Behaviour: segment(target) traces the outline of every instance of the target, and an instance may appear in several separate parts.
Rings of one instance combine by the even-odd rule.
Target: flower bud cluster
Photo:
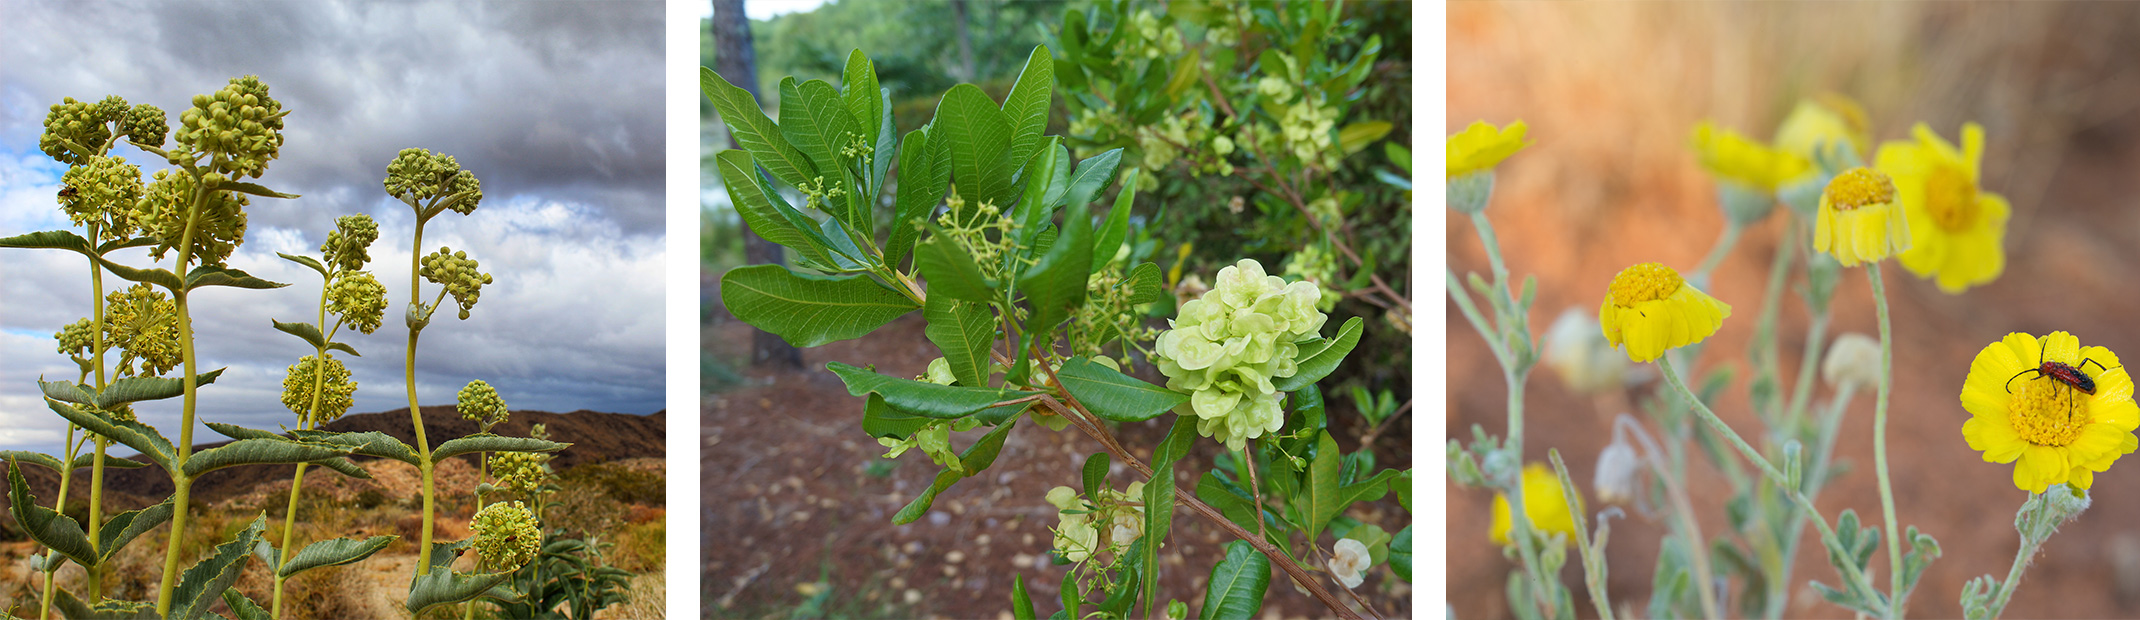
[[[186,238],[188,212],[194,203],[196,184],[189,174],[160,169],[133,207],[131,216],[144,233],[158,237],[160,243],[152,248],[152,255],[157,261]],[[250,203],[246,195],[214,189],[199,203],[198,220],[192,235],[192,253],[199,265],[221,265],[243,241],[248,218],[242,209]],[[210,187],[225,180],[220,173],[208,173],[203,179]]]
[[[368,271],[340,272],[328,286],[326,293],[328,311],[340,317],[344,323],[364,334],[372,334],[382,325],[384,312],[388,304],[385,287]]]
[[[1108,265],[1088,279],[1087,303],[1079,307],[1069,323],[1071,348],[1075,354],[1086,356],[1097,362],[1119,371],[1122,364],[1128,363],[1130,358],[1126,355],[1118,362],[1103,355],[1103,347],[1117,339],[1132,343],[1147,343],[1157,336],[1158,330],[1144,326],[1145,313],[1139,309],[1145,304],[1132,304],[1131,300],[1137,291],[1125,285],[1124,267],[1117,263]],[[1124,352],[1132,348],[1125,344]]]
[[[1286,282],[1278,276],[1267,276],[1258,261],[1245,259],[1218,272],[1216,288],[1182,306],[1170,329],[1159,336],[1154,350],[1159,370],[1169,378],[1167,388],[1191,393],[1190,400],[1176,408],[1177,414],[1197,416],[1199,432],[1239,451],[1248,439],[1279,430],[1285,420],[1281,400],[1271,379],[1295,375],[1299,342],[1316,336],[1328,317],[1316,309],[1321,289],[1311,282]]]
[[[378,237],[377,223],[368,215],[356,214],[341,217],[336,219],[336,230],[330,232],[320,249],[330,267],[342,270],[360,270],[369,262],[368,248]]]
[[[1018,228],[1017,223],[990,200],[971,205],[956,194],[956,188],[945,200],[946,210],[936,218],[941,236],[957,245],[959,249],[971,255],[985,278],[1002,279],[1003,263],[1001,256],[1018,248],[1013,234]]]
[[[1059,521],[1052,544],[1059,555],[1073,562],[1082,562],[1098,553],[1126,547],[1143,534],[1144,512],[1142,502],[1144,482],[1132,482],[1125,491],[1118,492],[1111,489],[1100,489],[1096,496],[1087,500],[1070,487],[1060,485],[1048,491],[1047,501],[1059,509]]]
[[[173,136],[178,144],[198,154],[211,156],[211,170],[238,178],[259,177],[266,169],[269,162],[277,158],[284,139],[282,133],[284,112],[280,103],[268,95],[268,86],[255,75],[234,78],[225,86],[214,93],[193,96],[192,107],[180,114],[180,126]]]
[[[531,494],[539,490],[550,479],[550,471],[547,463],[550,457],[545,454],[518,452],[503,452],[493,455],[490,461],[493,472],[498,476],[500,487],[508,490],[526,494]]]
[[[54,336],[58,344],[57,352],[61,354],[85,358],[92,354],[91,350],[94,346],[94,333],[91,319],[83,318],[62,327]]]
[[[121,129],[129,140],[152,147],[161,147],[166,143],[169,130],[167,115],[160,107],[147,104],[140,104],[132,108],[121,125]]]
[[[289,368],[283,383],[282,403],[300,417],[300,423],[316,426],[338,419],[353,405],[352,397],[357,385],[342,362],[331,356],[325,357],[305,356]],[[315,387],[317,391],[317,410],[313,410]]]
[[[483,380],[474,380],[458,391],[456,408],[462,419],[480,422],[486,429],[507,420],[509,414],[506,405],[495,389]]]
[[[124,100],[115,96],[109,96],[97,103],[82,102],[69,97],[50,107],[39,140],[40,149],[55,160],[72,165],[80,164],[87,158],[68,147],[67,142],[84,151],[98,152],[112,136],[110,124],[124,120],[127,110]]]
[[[59,195],[58,202],[75,225],[99,227],[99,239],[91,239],[92,243],[131,237],[137,228],[129,211],[140,198],[144,190],[140,168],[126,163],[125,158],[96,156],[85,159],[68,169],[62,176],[62,183],[68,189]]]
[[[535,559],[540,547],[542,535],[535,516],[521,501],[493,503],[477,512],[470,525],[475,537],[474,545],[483,568],[495,572],[513,570]]]
[[[494,281],[490,274],[479,272],[478,262],[468,257],[465,251],[456,252],[442,246],[438,251],[424,257],[421,264],[420,275],[428,281],[442,285],[459,306],[459,318],[464,320],[469,317],[471,308],[478,302],[481,287]]]
[[[118,376],[159,376],[178,366],[182,361],[176,305],[165,293],[144,282],[106,295],[106,343],[127,352],[121,358],[116,370]]]
[[[416,148],[408,148],[402,150],[389,165],[384,185],[388,194],[406,201],[415,202],[444,198],[459,194],[467,194],[450,205],[451,210],[466,215],[475,210],[482,199],[481,184],[471,172],[462,169],[454,157]]]

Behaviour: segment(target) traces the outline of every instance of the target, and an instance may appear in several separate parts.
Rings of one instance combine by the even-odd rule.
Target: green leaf
[[[300,195],[277,192],[255,183],[241,182],[229,179],[225,179],[210,186],[210,191],[230,191],[268,198],[294,199],[301,197]]]
[[[1403,145],[1393,141],[1385,144],[1385,154],[1392,164],[1407,173],[1411,170],[1411,151]]]
[[[1341,489],[1339,477],[1343,456],[1335,441],[1326,430],[1319,434],[1316,453],[1309,464],[1308,474],[1298,504],[1305,519],[1303,527],[1309,541],[1315,541],[1331,518],[1343,508],[1338,496]]]
[[[159,240],[152,236],[144,236],[125,239],[117,239],[105,242],[97,247],[96,253],[101,256],[117,250],[152,246],[158,244]]]
[[[1099,605],[1095,606],[1095,615],[1104,618],[1129,618],[1134,604],[1138,599],[1147,565],[1146,560],[1146,540],[1141,537],[1132,542],[1115,565],[1124,578],[1117,580]]]
[[[1093,252],[1091,271],[1097,273],[1114,259],[1127,236],[1130,211],[1136,190],[1138,169],[1132,168],[1125,176],[1123,187],[1107,217],[1098,232]],[[1075,193],[1076,182],[1073,182],[1073,198]]]
[[[1157,465],[1151,479],[1143,489],[1144,519],[1143,573],[1141,577],[1144,592],[1149,593],[1150,599],[1145,605],[1148,610],[1154,607],[1158,598],[1157,582],[1160,568],[1157,553],[1170,532],[1175,501],[1175,471],[1172,463]]]
[[[262,290],[286,287],[287,283],[278,283],[254,277],[241,270],[212,266],[205,266],[189,271],[185,279],[185,289],[190,290],[211,286],[224,286],[247,289]]]
[[[895,202],[895,213],[884,254],[886,263],[896,267],[912,248],[920,233],[920,227],[927,222],[942,200],[949,185],[951,172],[950,153],[944,140],[931,138],[930,129],[924,128],[909,132],[899,148],[899,184]]]
[[[1039,147],[1046,124],[1054,85],[1054,61],[1047,47],[1042,45],[1033,50],[1002,107],[1002,111],[1012,131],[1009,137],[1009,161],[1024,162]]]
[[[405,607],[414,615],[420,616],[434,607],[461,603],[477,598],[493,587],[506,582],[515,573],[509,572],[464,574],[456,572],[445,566],[437,566],[427,574],[418,576],[412,581],[411,588]],[[434,560],[442,554],[433,553]],[[447,554],[448,559],[455,556]]]
[[[1095,201],[1112,181],[1119,167],[1122,149],[1116,148],[1080,161],[1064,195],[1062,204],[1069,205],[1087,204]],[[1126,194],[1134,197],[1133,186],[1125,186],[1123,193],[1118,195],[1116,207],[1129,206],[1121,196]],[[1114,251],[1110,250],[1101,259],[1111,258]]]
[[[949,297],[932,295],[926,299],[923,314],[927,322],[925,336],[939,348],[960,385],[975,387],[987,387],[991,351],[997,336],[996,322],[988,304],[956,300]]]
[[[1407,582],[1411,582],[1412,556],[1411,542],[1412,538],[1412,528],[1408,525],[1395,535],[1389,547],[1389,565],[1392,571],[1401,579]]]
[[[1187,455],[1199,435],[1195,428],[1195,418],[1191,416],[1177,416],[1173,425],[1169,432],[1159,445],[1155,447],[1151,465],[1156,466],[1172,463]]]
[[[1014,419],[996,427],[961,454],[961,464],[967,473],[963,475],[948,469],[940,472],[932,484],[893,517],[893,524],[900,525],[911,523],[927,512],[936,497],[959,480],[967,476],[976,474],[992,465],[1001,450],[1004,440],[1015,423]]]
[[[1066,389],[1091,412],[1104,419],[1117,422],[1131,422],[1151,419],[1189,400],[1188,395],[1145,382],[1082,357],[1075,357],[1064,362],[1057,375]]]
[[[1088,456],[1082,467],[1082,478],[1083,488],[1088,497],[1097,497],[1099,490],[1107,488],[1105,479],[1111,467],[1111,456],[1105,452],[1096,452]]]
[[[445,459],[464,454],[479,452],[509,452],[532,453],[555,452],[568,448],[572,444],[525,437],[510,437],[484,433],[480,433],[447,441],[432,449],[431,456],[434,463],[444,462]]]
[[[1391,490],[1397,494],[1400,505],[1407,511],[1411,511],[1412,470],[1408,468],[1398,475],[1391,478],[1390,483]]]
[[[886,117],[889,111],[885,106],[882,92],[873,64],[860,49],[853,49],[849,55],[843,71],[840,89],[840,96],[848,114],[862,129],[873,129]],[[877,131],[866,131],[864,137],[873,149],[883,150],[891,148],[890,144],[879,143]]]
[[[1080,590],[1080,584],[1077,579],[1078,571],[1070,570],[1065,572],[1065,576],[1059,591],[1064,610],[1058,614],[1068,619],[1076,619],[1084,617],[1081,613],[1082,594]]]
[[[984,277],[972,256],[944,233],[934,222],[925,225],[930,233],[929,238],[916,248],[915,267],[928,284],[928,298],[944,297],[970,302],[987,302],[995,299],[996,283]]]
[[[57,249],[70,250],[89,256],[97,255],[90,242],[76,233],[66,230],[52,230],[0,238],[0,248],[43,249]]]
[[[122,404],[179,397],[184,395],[184,377],[167,378],[157,377],[129,377],[113,381],[96,399],[95,406],[108,410]],[[196,388],[214,383],[224,370],[220,368],[209,372],[196,374],[195,381]]]
[[[419,464],[419,457],[414,448],[396,438],[378,431],[354,432],[334,432],[311,430],[293,430],[292,437],[309,442],[348,446],[356,450],[351,454],[392,459],[412,465]],[[208,423],[213,429],[217,423]],[[242,438],[225,432],[234,438]]]
[[[39,506],[26,481],[22,476],[18,464],[9,462],[10,490],[10,512],[19,527],[40,544],[85,567],[97,565],[96,555],[79,522],[50,508]]]
[[[1345,322],[1335,338],[1301,345],[1295,359],[1297,368],[1295,374],[1289,377],[1275,378],[1272,382],[1277,390],[1289,392],[1298,390],[1319,380],[1335,370],[1358,343],[1362,328],[1361,317],[1353,317]]]
[[[1271,578],[1269,559],[1256,550],[1246,541],[1235,540],[1227,545],[1225,558],[1213,567],[1200,617],[1204,620],[1243,620],[1255,617],[1260,610],[1264,595]]]
[[[279,569],[278,576],[287,578],[314,568],[345,565],[361,561],[384,549],[395,540],[398,536],[375,536],[362,540],[351,538],[336,538],[318,541],[308,545]]]
[[[1014,620],[1035,620],[1037,616],[1029,594],[1023,583],[1022,575],[1014,575],[1013,602],[1013,610]]]
[[[1157,302],[1166,297],[1162,284],[1162,273],[1159,267],[1153,263],[1147,262],[1136,265],[1130,272],[1123,285],[1132,291],[1127,301],[1132,305],[1136,305]]]
[[[941,385],[887,376],[865,369],[838,362],[830,362],[826,367],[841,378],[851,395],[858,397],[873,393],[881,395],[889,405],[914,414],[937,419],[953,419],[966,416],[991,407],[1001,401],[1023,396],[1028,393],[1004,388],[985,388]]]
[[[153,284],[171,291],[178,291],[183,286],[175,272],[158,268],[140,269],[118,263],[99,256],[96,261],[108,271],[121,278],[129,281]]]
[[[1202,58],[1201,53],[1192,49],[1192,50],[1176,59],[1173,69],[1170,74],[1164,90],[1165,95],[1169,98],[1179,97],[1196,84],[1201,75]]]
[[[317,349],[325,348],[326,344],[325,337],[317,326],[307,322],[283,322],[271,319],[274,328],[278,330],[300,338]]]
[[[1012,168],[1026,160],[1008,158],[1012,129],[1011,121],[979,87],[960,83],[947,91],[941,101],[931,124],[931,141],[944,140],[950,153],[952,177],[963,199],[971,205],[990,201],[1000,207],[1008,206],[1014,195]]]
[[[123,512],[112,517],[99,528],[97,547],[100,561],[106,561],[136,538],[168,521],[173,514],[174,504],[168,499],[163,502],[138,510]]]
[[[873,122],[866,136],[862,125],[846,110],[836,89],[822,80],[811,80],[798,84],[792,76],[780,82],[780,131],[786,139],[815,163],[820,177],[811,179],[813,184],[821,184],[824,190],[855,187],[842,151],[855,139],[867,140],[875,134]],[[842,221],[852,230],[868,233],[875,222],[868,211],[854,208],[859,202],[850,202],[847,208],[837,207],[828,196],[824,210]]]
[[[62,464],[58,458],[42,453],[18,450],[0,451],[0,458],[8,461],[41,466],[58,473],[63,471]]]
[[[1019,286],[1024,289],[1032,311],[1023,331],[1045,335],[1046,341],[1034,343],[1045,348],[1052,344],[1054,329],[1084,304],[1092,259],[1090,242],[1091,224],[1088,206],[1074,204],[1069,207],[1061,233],[1057,240],[1019,280]]]
[[[778,265],[755,265],[731,269],[723,278],[721,297],[726,308],[740,320],[780,336],[795,347],[813,347],[831,342],[861,337],[919,307],[910,299],[883,286],[863,275],[823,276],[796,273]]]
[[[1015,210],[1020,242],[1030,245],[1043,226],[1051,220],[1056,208],[1069,189],[1071,180],[1071,158],[1066,148],[1061,145],[1058,138],[1050,137],[1042,143],[1041,147],[1023,167],[1019,180],[1023,185],[1023,191]]]
[[[284,259],[312,269],[320,273],[324,277],[328,276],[329,268],[315,259],[309,256],[287,254],[278,252],[277,255]]]
[[[830,241],[817,231],[817,222],[790,206],[760,175],[750,156],[741,151],[727,150],[714,155],[725,188],[740,217],[750,230],[767,240],[795,250],[804,258],[821,263],[832,263],[827,248]]]
[[[930,423],[933,419],[905,411],[886,403],[882,396],[872,393],[866,399],[863,427],[865,432],[872,437],[889,437],[903,439]]]
[[[338,342],[328,343],[327,349],[331,351],[338,351],[343,352],[355,357],[362,357],[358,351],[346,344]]]
[[[711,101],[734,141],[776,178],[791,186],[799,186],[818,175],[815,165],[783,137],[780,128],[767,116],[749,91],[732,85],[709,68],[701,67],[701,94]]]
[[[217,546],[210,556],[201,560],[183,573],[171,596],[169,617],[173,620],[193,620],[207,616],[222,592],[230,588],[242,571],[259,536],[266,527],[264,514],[255,519],[250,526],[238,532],[231,541]]]
[[[1219,478],[1215,471],[1207,471],[1199,480],[1195,493],[1200,500],[1220,511],[1221,514],[1245,530],[1253,531],[1258,527],[1252,499],[1244,494],[1228,488],[1227,484]]]
[[[61,616],[73,620],[163,620],[156,612],[155,603],[151,601],[125,601],[113,599],[99,600],[93,605],[83,602],[65,588],[56,588],[57,593],[53,600],[53,606],[61,612]]]
[[[1344,154],[1349,156],[1362,150],[1375,141],[1383,138],[1391,132],[1393,125],[1387,121],[1369,121],[1347,125],[1339,131],[1339,144]]]
[[[271,614],[259,606],[235,588],[224,590],[221,596],[224,602],[240,620],[273,620]]]
[[[321,444],[303,443],[283,438],[240,439],[229,444],[194,453],[185,461],[183,469],[188,476],[196,478],[204,473],[227,467],[246,465],[307,463],[342,456],[353,452],[349,447]]]
[[[82,411],[59,401],[47,399],[48,407],[65,419],[94,433],[111,439],[136,450],[167,470],[172,469],[171,460],[175,452],[170,441],[153,428],[136,421],[120,421],[111,419],[107,413],[94,413]]]
[[[41,393],[48,398],[74,404],[93,404],[95,400],[95,393],[86,386],[69,381],[62,381],[48,382],[41,379],[38,381]]]

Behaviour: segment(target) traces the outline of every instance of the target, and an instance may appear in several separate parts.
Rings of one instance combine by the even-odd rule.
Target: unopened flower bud
[[[1868,386],[1877,384],[1881,370],[1881,350],[1878,341],[1863,334],[1852,332],[1839,335],[1833,342],[1822,363],[1822,377],[1831,387],[1839,389],[1845,385],[1852,384]]]
[[[473,380],[458,392],[456,408],[462,419],[480,422],[486,429],[506,420],[509,415],[506,405],[492,386],[481,380]]]
[[[1630,364],[1628,357],[1607,341],[1594,314],[1572,306],[1559,315],[1544,336],[1545,345],[1544,360],[1570,388],[1580,393],[1594,393],[1620,389],[1626,385]]]
[[[1609,504],[1624,504],[1632,500],[1639,477],[1639,459],[1634,449],[1616,432],[1614,442],[1610,444],[1600,453],[1594,473],[1593,487],[1599,498]]]

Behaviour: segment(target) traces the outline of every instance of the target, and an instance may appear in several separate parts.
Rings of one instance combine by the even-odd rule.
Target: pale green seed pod
[[[158,237],[159,243],[150,250],[158,261],[186,237],[188,209],[193,203],[195,184],[191,176],[170,170],[160,170],[146,187],[140,199],[135,202],[130,216],[144,233]],[[193,237],[193,255],[200,265],[221,265],[244,240],[247,218],[243,210],[250,202],[245,195],[227,191],[212,191],[200,205]],[[221,175],[212,173],[207,176],[210,181],[221,181]]]
[[[1247,258],[1219,271],[1215,288],[1182,305],[1171,329],[1159,335],[1154,348],[1156,365],[1169,379],[1168,388],[1191,393],[1191,399],[1175,409],[1178,414],[1197,416],[1199,432],[1238,450],[1248,439],[1279,431],[1284,421],[1282,400],[1271,380],[1295,375],[1299,342],[1316,336],[1328,317],[1318,309],[1321,288],[1309,281],[1287,283],[1283,278],[1266,275],[1258,262]]]
[[[346,367],[337,359],[327,356],[323,366],[315,356],[305,356],[296,364],[289,367],[283,386],[282,403],[300,417],[300,423],[325,424],[341,417],[353,405],[352,395],[357,386]],[[311,411],[315,386],[319,389],[317,412]]]
[[[371,273],[362,271],[339,273],[327,289],[327,302],[329,312],[341,317],[346,324],[364,334],[371,334],[382,325],[385,308],[388,304],[385,287],[376,280]]]
[[[474,544],[483,568],[488,571],[506,571],[515,569],[535,559],[541,543],[541,532],[534,514],[520,501],[494,503],[485,507],[474,516],[471,527],[475,535]]]
[[[443,286],[459,306],[459,319],[467,319],[473,306],[478,302],[482,286],[493,282],[492,275],[480,272],[478,262],[468,257],[465,251],[455,252],[442,245],[439,250],[423,258],[420,265],[420,275],[429,281]]]
[[[106,295],[106,322],[105,329],[107,344],[124,351],[116,370],[119,376],[159,376],[182,364],[182,359],[176,305],[166,294],[145,282]]]
[[[329,265],[342,270],[351,271],[362,269],[369,261],[368,248],[378,237],[377,223],[367,214],[355,214],[336,218],[336,230],[330,232],[327,239],[320,248]]]
[[[457,410],[462,419],[481,422],[486,428],[504,422],[509,415],[506,405],[495,389],[483,380],[473,380],[457,393]]]

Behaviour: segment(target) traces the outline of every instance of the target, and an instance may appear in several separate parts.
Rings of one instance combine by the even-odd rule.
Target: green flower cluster
[[[549,480],[550,473],[547,464],[549,456],[544,454],[517,452],[501,452],[492,457],[490,461],[493,472],[498,476],[500,488],[531,495]]]
[[[121,129],[131,141],[151,147],[160,147],[165,144],[169,130],[166,112],[155,105],[141,104],[133,107],[122,123]]]
[[[62,209],[76,225],[99,227],[98,239],[92,239],[92,243],[131,237],[136,227],[129,213],[131,206],[139,200],[143,192],[140,168],[127,163],[123,157],[89,157],[69,168],[61,178],[66,189],[57,197]]]
[[[255,75],[232,79],[226,86],[214,93],[194,96],[191,107],[180,115],[181,125],[174,136],[177,142],[197,154],[211,156],[210,170],[239,178],[260,176],[277,156],[284,139],[282,135],[284,112],[280,103],[268,95],[268,86]]]
[[[352,405],[352,395],[357,386],[346,367],[337,359],[327,356],[323,364],[314,356],[306,356],[289,368],[283,383],[282,403],[300,417],[300,423],[309,422],[315,426],[339,419]],[[313,390],[316,385],[319,390],[318,399],[319,409],[308,416],[308,410],[313,402]]]
[[[1131,482],[1125,491],[1119,492],[1109,489],[1099,490],[1097,498],[1085,499],[1068,486],[1054,487],[1047,495],[1047,501],[1059,509],[1059,522],[1056,528],[1053,544],[1059,555],[1073,562],[1081,562],[1098,553],[1129,545],[1143,534],[1144,508],[1141,504],[1144,482]]]
[[[469,317],[471,308],[478,302],[481,286],[494,282],[490,274],[479,272],[478,261],[467,257],[466,251],[455,252],[442,245],[439,250],[424,257],[421,264],[420,275],[430,282],[442,285],[447,293],[451,295],[459,306],[459,318],[464,320]]]
[[[501,572],[515,569],[535,559],[541,543],[541,534],[535,515],[520,501],[493,503],[479,511],[472,520],[471,527],[475,535],[474,545],[484,568],[494,572]]]
[[[1322,242],[1308,244],[1289,256],[1283,274],[1287,276],[1316,283],[1321,291],[1317,304],[1318,311],[1329,312],[1343,295],[1323,285],[1335,281],[1337,264],[1335,255],[1327,249]]]
[[[42,151],[56,160],[71,165],[79,164],[87,158],[81,152],[98,152],[111,137],[110,123],[124,121],[127,111],[125,100],[115,96],[108,96],[103,100],[94,104],[75,100],[69,97],[50,107],[39,142]]]
[[[495,389],[483,380],[473,380],[457,393],[457,410],[462,419],[480,422],[486,429],[506,420],[509,415],[506,405]]]
[[[191,175],[170,170],[159,170],[134,205],[131,218],[148,234],[158,237],[159,243],[152,248],[152,256],[159,261],[185,238],[190,207],[194,205],[196,185]],[[243,210],[250,202],[244,194],[212,189],[200,202],[192,238],[193,255],[201,265],[221,265],[244,240],[247,218]],[[203,178],[211,187],[225,180],[221,174],[211,173]]]
[[[388,167],[388,175],[384,181],[385,190],[392,196],[411,203],[465,194],[447,206],[454,211],[466,215],[476,209],[482,197],[481,184],[472,173],[461,169],[454,157],[430,152],[424,149],[409,148],[401,151]]]
[[[370,272],[356,271],[339,273],[326,290],[328,310],[341,317],[344,322],[364,334],[372,334],[382,323],[385,309],[388,304],[385,287],[376,280]]]
[[[1310,282],[1286,282],[1278,276],[1267,276],[1258,261],[1245,259],[1218,272],[1216,287],[1182,306],[1170,329],[1158,337],[1155,347],[1158,368],[1169,378],[1167,388],[1190,393],[1192,399],[1176,408],[1177,414],[1197,416],[1199,433],[1219,440],[1233,450],[1241,450],[1246,440],[1279,430],[1284,420],[1281,400],[1271,380],[1294,375],[1299,341],[1315,337],[1328,317],[1317,309],[1321,288]]]
[[[327,239],[320,248],[329,266],[342,270],[351,271],[362,269],[369,261],[368,248],[378,237],[377,223],[369,216],[362,213],[340,217],[336,221],[336,230],[330,232]]]
[[[91,319],[83,318],[65,326],[53,336],[58,341],[57,353],[78,357],[88,357],[94,345],[94,333]]]
[[[125,351],[116,369],[119,376],[159,376],[178,366],[182,361],[176,304],[164,293],[144,282],[106,295],[106,343]]]

